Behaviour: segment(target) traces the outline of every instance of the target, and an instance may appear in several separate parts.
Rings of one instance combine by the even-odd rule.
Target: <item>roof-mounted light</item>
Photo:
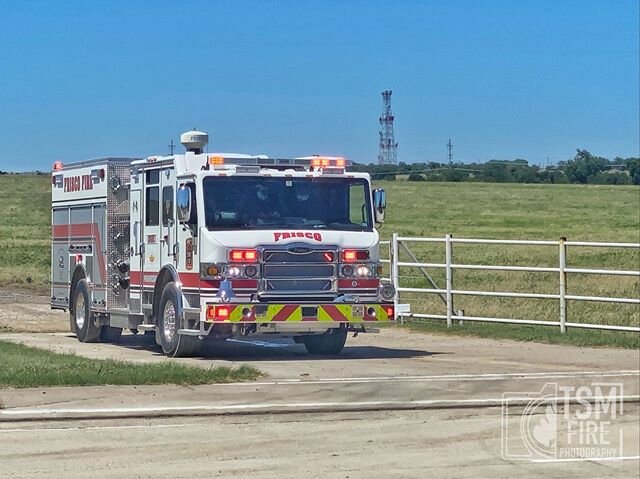
[[[342,157],[315,156],[311,157],[305,157],[299,159],[309,160],[312,167],[317,168],[323,168],[332,167],[345,168],[347,165],[347,161]]]
[[[303,169],[308,170],[312,168],[333,169],[345,169],[351,163],[342,157],[318,156],[301,157],[291,159],[275,158],[271,158],[264,156],[225,156],[221,154],[207,156],[207,164],[214,167],[218,166],[227,167],[235,165],[250,166],[255,166],[263,168],[290,169]]]

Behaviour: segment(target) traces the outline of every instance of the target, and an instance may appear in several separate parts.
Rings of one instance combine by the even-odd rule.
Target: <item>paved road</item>
[[[520,475],[538,477],[637,477],[640,443],[638,403],[640,392],[640,351],[578,348],[482,339],[424,335],[400,330],[384,330],[379,336],[364,335],[351,339],[340,357],[320,358],[307,355],[302,347],[277,340],[266,343],[230,343],[210,349],[206,357],[178,361],[203,367],[247,363],[264,371],[267,376],[254,383],[186,387],[172,386],[45,388],[0,391],[6,408],[0,411],[0,477],[295,477],[487,477]],[[625,448],[599,451],[598,460],[559,460],[542,455],[517,460],[501,458],[503,426],[500,405],[505,392],[517,398],[504,424],[517,453],[522,454],[522,408],[548,386],[569,387],[567,405],[557,389],[552,396],[561,398],[554,410],[535,409],[530,429],[558,424],[557,443],[567,444],[567,421],[587,409],[574,403],[581,387],[593,394],[597,385],[615,385],[615,395],[625,407],[617,416],[599,418],[612,445],[622,437]],[[138,362],[167,361],[148,340],[126,336],[121,345],[83,344],[65,334],[4,334],[0,338],[96,358],[114,357]],[[595,405],[592,397],[581,396],[588,404]],[[606,453],[619,459],[606,459]]]
[[[501,458],[501,418],[499,409],[478,410],[380,411],[374,412],[211,417],[56,423],[0,424],[0,475],[4,478],[112,478],[198,478],[221,477],[292,478],[317,478],[472,477],[538,477],[542,478],[591,477],[638,477],[638,460],[533,462],[529,460],[505,460]],[[631,447],[634,433],[636,446],[638,413],[636,408],[626,412],[624,423],[618,421],[617,428],[625,430]],[[509,429],[517,431],[517,421]]]
[[[382,330],[379,334],[363,334],[347,340],[347,346],[340,356],[325,358],[307,354],[303,346],[284,340],[218,343],[208,348],[206,357],[177,360],[183,363],[206,367],[243,363],[252,365],[264,372],[272,379],[291,378],[319,379],[349,377],[373,377],[452,374],[465,374],[576,371],[638,369],[640,364],[640,350],[582,348],[479,338],[430,335],[395,328]],[[0,340],[9,340],[61,352],[70,352],[90,358],[112,358],[140,362],[168,361],[159,351],[153,340],[140,336],[124,335],[120,344],[82,344],[69,333],[0,333]]]

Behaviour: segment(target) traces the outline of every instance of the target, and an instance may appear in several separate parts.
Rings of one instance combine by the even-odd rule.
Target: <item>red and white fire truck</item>
[[[191,131],[180,136],[186,154],[143,158],[103,158],[67,164],[56,162],[52,174],[52,308],[70,311],[70,328],[81,342],[116,341],[124,329],[149,332],[169,357],[195,355],[203,341],[261,334],[278,334],[293,338],[315,354],[337,354],[343,349],[348,332],[370,332],[377,323],[394,321],[394,287],[381,281],[379,237],[374,224],[384,221],[385,193],[380,188],[372,191],[368,174],[347,171],[348,162],[340,157],[314,156],[281,160],[264,156],[203,152],[209,138],[205,132]]]

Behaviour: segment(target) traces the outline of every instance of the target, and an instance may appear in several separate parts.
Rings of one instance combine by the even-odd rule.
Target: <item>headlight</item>
[[[228,276],[233,278],[239,276],[241,272],[240,268],[236,266],[232,266],[227,268],[226,272]]]
[[[353,266],[349,265],[344,265],[341,270],[343,276],[348,277],[352,276],[354,272],[354,270]]]
[[[252,278],[256,276],[258,271],[256,266],[250,265],[245,267],[244,272],[245,276]]]
[[[371,270],[368,266],[364,265],[361,265],[356,268],[356,276],[361,277],[367,277],[371,275]]]

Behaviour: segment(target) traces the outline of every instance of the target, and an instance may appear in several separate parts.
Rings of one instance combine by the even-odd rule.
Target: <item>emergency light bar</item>
[[[244,165],[264,167],[280,167],[303,168],[307,169],[312,168],[344,168],[351,165],[351,162],[342,157],[315,156],[303,157],[289,159],[269,158],[261,156],[240,158],[234,157],[228,158],[216,155],[208,155],[208,164],[212,166],[233,165]]]

